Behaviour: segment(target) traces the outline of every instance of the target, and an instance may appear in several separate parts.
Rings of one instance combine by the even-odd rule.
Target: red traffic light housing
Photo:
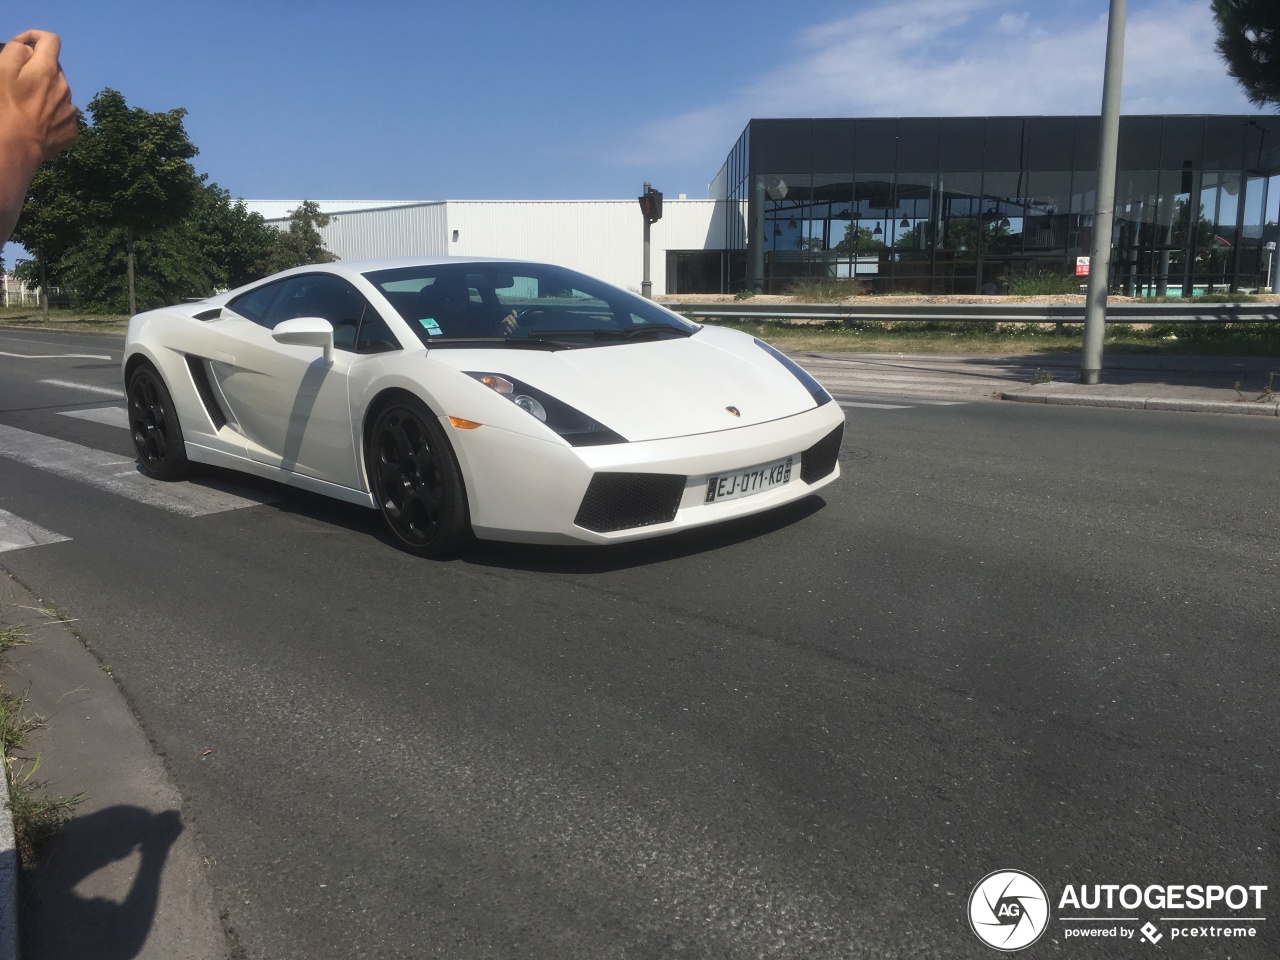
[[[660,191],[651,188],[641,195],[638,199],[646,223],[654,223],[662,218],[662,207],[663,195]]]

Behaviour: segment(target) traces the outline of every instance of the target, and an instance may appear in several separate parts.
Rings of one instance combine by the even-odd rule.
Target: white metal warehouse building
[[[377,257],[449,255],[504,258],[551,262],[575,269],[639,293],[643,274],[643,218],[636,200],[445,201],[317,201],[321,211],[334,218],[321,231],[327,249],[344,261]],[[678,291],[677,277],[697,262],[699,269],[721,269],[719,249],[726,234],[725,217],[731,212],[742,218],[746,210],[737,204],[714,200],[666,199],[663,205],[663,218],[651,226],[651,282],[654,296]],[[283,227],[300,201],[244,201],[250,211],[260,213],[272,226]],[[708,250],[715,262],[708,266]]]

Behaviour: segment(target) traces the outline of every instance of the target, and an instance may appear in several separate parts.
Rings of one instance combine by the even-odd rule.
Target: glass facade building
[[[1041,117],[812,119],[751,120],[712,184],[712,196],[742,211],[727,221],[719,274],[721,290],[781,292],[798,277],[857,278],[868,292],[1001,293],[1016,275],[1044,271],[1085,280],[1096,196],[1099,117]],[[1112,292],[1138,296],[1192,296],[1209,291],[1250,290],[1268,286],[1280,197],[1280,120],[1277,116],[1128,116],[1121,118],[1111,270]]]

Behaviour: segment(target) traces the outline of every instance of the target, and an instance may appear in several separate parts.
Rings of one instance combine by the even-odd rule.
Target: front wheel
[[[189,470],[181,427],[171,396],[158,372],[148,363],[140,363],[129,376],[127,390],[129,428],[142,471],[156,479],[168,481],[182,478]]]
[[[368,458],[372,491],[383,517],[399,545],[408,552],[425,557],[439,557],[456,553],[472,539],[465,491],[460,470],[441,425],[424,405],[414,399],[396,402],[378,414],[370,436]]]

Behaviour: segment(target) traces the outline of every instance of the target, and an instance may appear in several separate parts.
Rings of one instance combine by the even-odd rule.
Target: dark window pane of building
[[[956,118],[943,121],[940,130],[939,155],[939,169],[943,171],[982,171],[985,136],[985,121],[979,118]]]
[[[1024,119],[1016,117],[990,117],[986,121],[984,152],[984,170],[1016,170],[1021,168],[1025,162],[1023,138]]]
[[[895,170],[897,147],[896,141],[898,120],[894,119],[871,118],[856,120],[854,163],[854,170]]]

